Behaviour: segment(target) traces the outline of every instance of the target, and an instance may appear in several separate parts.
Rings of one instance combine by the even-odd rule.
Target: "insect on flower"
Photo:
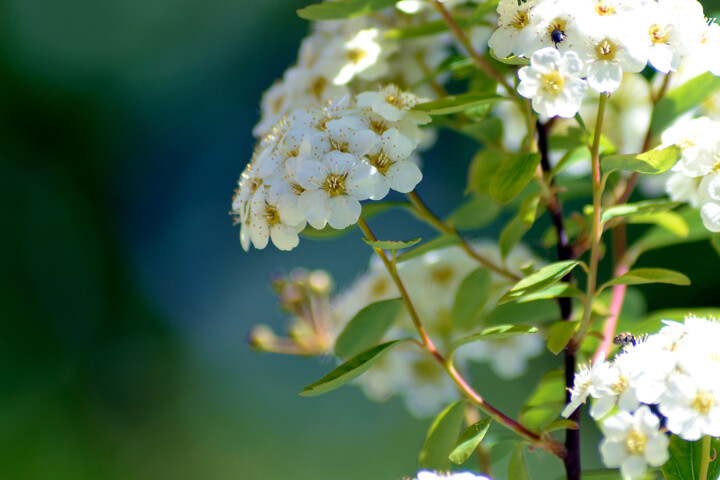
[[[553,42],[554,43],[556,48],[559,43],[563,42],[566,36],[565,32],[562,32],[564,31],[558,29],[554,29],[551,33],[550,37]]]

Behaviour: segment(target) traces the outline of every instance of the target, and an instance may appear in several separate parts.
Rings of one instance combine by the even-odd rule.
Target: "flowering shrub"
[[[269,240],[282,251],[314,237],[330,238],[357,227],[374,253],[367,270],[336,294],[329,273],[298,270],[272,280],[281,308],[291,316],[288,337],[279,337],[267,326],[259,325],[250,333],[251,346],[260,351],[335,358],[337,367],[301,392],[305,396],[320,395],[352,382],[374,401],[400,396],[413,416],[435,416],[419,456],[417,480],[451,479],[528,478],[523,451],[528,447],[558,457],[570,480],[582,478],[579,415],[590,398],[589,414],[604,433],[598,451],[608,471],[602,478],[640,479],[661,471],[665,479],[718,479],[720,467],[720,324],[710,316],[720,310],[643,315],[626,311],[626,299],[640,294],[628,286],[657,283],[687,286],[691,281],[682,273],[660,268],[633,268],[639,257],[648,251],[690,241],[709,240],[720,250],[720,157],[720,29],[695,0],[333,0],[300,9],[299,16],[313,21],[311,34],[301,42],[297,62],[263,95],[255,152],[240,177],[232,205],[243,249],[267,247]],[[467,201],[448,218],[438,217],[416,192],[423,178],[419,154],[434,144],[439,128],[452,129],[478,141],[478,152],[468,166]],[[518,377],[545,348],[563,357],[563,370],[546,373],[516,419],[489,403],[468,378],[469,364],[485,361],[500,380]],[[435,239],[378,239],[368,222],[375,214],[406,209],[439,232]],[[498,470],[492,456],[499,434],[487,434],[492,422],[512,435],[516,445],[507,474]],[[547,214],[551,226],[542,236],[543,245],[556,248],[553,256],[545,259],[520,242]],[[497,222],[503,226],[498,240],[469,239],[467,233]],[[464,464],[476,453],[479,473],[447,473],[453,464]],[[645,233],[628,246],[627,224],[645,224]],[[570,213],[565,201],[591,197],[591,205]],[[630,202],[638,182],[651,199]],[[612,263],[612,276],[603,280],[598,273],[601,262]]]

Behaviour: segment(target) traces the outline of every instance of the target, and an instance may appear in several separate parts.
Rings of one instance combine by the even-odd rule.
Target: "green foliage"
[[[550,328],[547,340],[547,348],[555,355],[559,354],[566,346],[579,326],[580,322],[578,321],[568,321],[562,320],[554,323]]]
[[[348,360],[319,380],[305,387],[300,393],[301,396],[316,396],[336,389],[356,378],[366,371],[374,364],[390,351],[394,347],[407,340],[394,340],[374,347],[359,354]]]
[[[493,177],[493,176],[503,162],[508,159],[509,155],[485,149],[481,149],[476,153],[471,162],[468,172],[468,185],[465,193],[473,191],[482,194],[488,193]]]
[[[631,224],[653,224],[663,228],[678,237],[684,238],[688,236],[690,232],[688,224],[682,215],[673,211],[661,211],[663,212],[650,213],[627,216],[627,222]]]
[[[476,140],[482,144],[498,151],[502,151],[503,124],[501,119],[496,117],[488,117],[480,121],[464,125],[460,128],[460,132]],[[478,153],[481,153],[485,150],[482,150]]]
[[[679,147],[673,145],[659,150],[653,150],[635,155],[634,154],[622,155],[612,155],[606,156],[601,159],[601,166],[604,172],[608,172],[614,170],[622,170],[647,174],[658,174],[667,171],[674,166],[680,158],[682,153]]]
[[[528,294],[517,300],[518,303],[524,303],[538,300],[556,298],[581,297],[583,294],[578,288],[571,284],[567,283],[556,283],[556,284],[532,294]]]
[[[680,86],[672,90],[660,100],[653,111],[652,122],[652,134],[658,134],[667,127],[679,116],[689,111],[697,106],[712,93],[720,88],[720,79],[708,71],[684,83]]]
[[[471,456],[483,439],[488,430],[493,419],[489,418],[484,418],[470,426],[462,433],[455,447],[449,456],[450,461],[458,465],[463,463]]]
[[[525,464],[524,451],[525,445],[521,443],[514,451],[510,460],[508,471],[508,479],[519,480],[529,480],[529,476],[526,463]]]
[[[477,194],[452,213],[446,220],[450,225],[460,230],[468,230],[481,228],[490,224],[498,217],[501,209],[487,194]]]
[[[702,439],[697,441],[692,442],[684,440],[674,435],[671,435],[669,448],[670,458],[662,467],[663,476],[665,480],[698,480],[702,459]],[[716,479],[720,473],[720,455],[716,454],[714,460],[710,462],[708,470],[707,479]],[[720,452],[720,439],[716,438],[712,438],[711,451]]]
[[[345,327],[336,340],[334,351],[339,358],[349,358],[359,354],[375,345],[393,324],[404,305],[402,299],[396,298],[373,303],[360,310]]]
[[[462,241],[455,235],[442,235],[432,240],[424,243],[423,243],[398,256],[396,261],[401,262],[426,254],[424,253],[458,244]]]
[[[602,212],[601,219],[602,222],[606,222],[614,218],[627,217],[631,217],[636,215],[640,215],[666,211],[677,207],[681,203],[665,200],[648,200],[635,203],[618,205],[606,209]]]
[[[480,3],[473,12],[471,16],[471,24],[475,24],[483,22],[485,17],[491,15],[495,13],[500,0],[487,0],[487,1]]]
[[[466,405],[466,401],[460,400],[450,405],[445,409],[436,417],[431,425],[420,453],[418,462],[421,469],[438,470],[436,471],[448,470],[451,465],[449,456],[454,450],[464,416]]]
[[[561,412],[565,405],[566,395],[564,373],[562,370],[552,370],[544,374],[540,382],[523,407],[521,412],[520,419],[521,423],[530,430],[536,431],[540,431],[551,425]]]
[[[516,302],[503,304],[495,307],[483,320],[483,325],[490,326],[494,326],[513,323],[519,318],[532,318],[534,323],[538,324],[552,320],[556,320],[558,315],[558,308],[556,302],[552,300],[540,300],[530,303],[526,303]]]
[[[687,286],[691,283],[689,278],[683,274],[675,271],[659,268],[638,268],[630,271],[605,283],[602,288],[617,285],[634,285],[656,283],[662,283]]]
[[[507,100],[506,98],[493,93],[477,92],[469,92],[464,94],[454,95],[449,95],[441,99],[417,104],[413,108],[413,110],[423,112],[432,115],[446,115],[461,112],[482,105],[490,105],[501,100]]]
[[[411,203],[405,201],[382,201],[363,204],[361,214],[364,219],[368,220],[385,212],[392,209],[401,208],[412,211]],[[329,225],[319,231],[308,225],[300,234],[306,238],[321,239],[334,239],[350,232],[357,228],[356,224],[340,230],[331,228]]]
[[[506,258],[527,232],[531,228],[539,214],[540,198],[539,194],[534,193],[527,196],[519,207],[517,215],[507,224],[501,233],[499,240],[499,247],[502,258]]]
[[[540,155],[536,153],[532,154],[522,154],[512,155],[505,159],[493,176],[489,186],[489,192],[495,201],[502,204],[506,204],[518,195],[527,185],[533,177],[540,162]]]
[[[553,263],[522,279],[505,294],[499,301],[500,304],[519,299],[527,295],[539,292],[559,281],[576,267],[579,261],[565,261]]]
[[[486,304],[491,290],[492,276],[489,271],[481,267],[473,271],[464,278],[456,293],[451,313],[453,325],[459,328],[464,329],[472,326],[480,311]]]
[[[720,255],[720,234],[713,234],[710,240],[713,248],[714,248],[716,252]]]
[[[374,248],[385,250],[397,250],[412,247],[418,243],[423,239],[418,238],[407,241],[370,240],[366,238],[363,238],[363,241],[368,245]]]
[[[455,341],[449,349],[454,350],[465,344],[478,341],[499,340],[521,335],[538,332],[537,327],[521,325],[500,325],[485,329],[479,332]]]
[[[324,2],[308,6],[298,10],[297,14],[302,18],[313,21],[332,20],[348,18],[364,15],[375,11],[394,6],[398,0],[336,0],[332,2]]]

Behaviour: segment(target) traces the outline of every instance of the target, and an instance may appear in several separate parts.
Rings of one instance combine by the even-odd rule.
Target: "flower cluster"
[[[298,234],[309,223],[314,229],[321,229],[328,225],[335,229],[343,229],[357,222],[361,212],[360,200],[381,200],[391,189],[404,193],[412,191],[422,178],[422,173],[410,157],[422,136],[418,126],[431,121],[428,115],[410,110],[419,100],[414,94],[402,91],[394,84],[377,91],[362,92],[354,98],[348,96],[322,108],[308,108],[296,111],[278,123],[270,134],[258,142],[253,158],[241,175],[231,209],[241,225],[240,237],[243,248],[248,251],[250,242],[258,249],[266,247],[269,237],[280,250],[290,250],[299,244]]]
[[[426,329],[439,349],[445,352],[452,342],[477,330],[482,318],[495,307],[498,299],[513,285],[513,281],[493,273],[490,297],[473,325],[463,328],[453,324],[451,314],[457,290],[465,277],[478,267],[477,263],[458,246],[433,251],[400,263],[397,270]],[[367,396],[376,401],[384,401],[395,395],[403,397],[408,410],[415,416],[423,417],[437,413],[445,404],[458,398],[457,388],[436,361],[413,345],[400,345],[376,364],[357,381]],[[488,362],[495,373],[504,378],[514,378],[524,373],[528,359],[539,355],[543,349],[543,339],[535,333],[494,341],[477,342],[460,347],[454,357],[456,365],[461,369],[470,361]],[[345,325],[362,308],[372,303],[401,296],[381,262],[373,261],[368,270],[363,274],[332,303],[332,314],[337,325]],[[393,328],[386,335],[385,341],[413,336],[415,330],[408,314],[403,310]],[[508,268],[517,273],[522,266],[538,261],[527,249],[520,245],[507,259]],[[500,261],[499,249],[495,244],[484,242],[472,245],[475,251],[493,261]]]
[[[667,179],[666,189],[673,200],[688,202],[695,207],[699,207],[703,223],[708,230],[715,232],[720,232],[720,123],[701,116],[701,118],[681,121],[664,132],[662,138],[663,143],[667,145],[674,144],[679,146],[682,151],[682,157],[673,169],[673,174]]]
[[[531,0],[520,2],[513,0],[501,0],[498,7],[498,28],[489,40],[489,45],[497,57],[503,58],[513,55],[530,58],[530,65],[519,70],[520,85],[518,90],[521,95],[532,100],[535,111],[544,116],[572,117],[577,113],[587,88],[600,93],[612,93],[620,87],[624,73],[638,73],[649,64],[657,71],[665,74],[677,70],[686,58],[699,55],[705,63],[705,69],[720,75],[720,57],[710,53],[720,48],[720,27],[705,18],[701,4],[695,0]]]
[[[659,431],[661,423],[671,432],[684,440],[695,441],[704,436],[720,437],[720,359],[717,354],[717,346],[720,341],[720,324],[715,320],[690,316],[684,322],[664,321],[665,326],[659,332],[644,339],[635,340],[621,351],[612,362],[602,362],[589,367],[582,367],[575,378],[571,402],[563,413],[566,417],[590,396],[596,399],[589,414],[598,420],[604,418],[616,407],[620,411],[603,422],[605,437],[601,445],[603,460],[608,467],[620,467],[624,479],[644,478],[648,465],[656,468],[668,460],[668,438]]]

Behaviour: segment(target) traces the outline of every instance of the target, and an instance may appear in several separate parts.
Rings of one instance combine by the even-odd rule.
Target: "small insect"
[[[636,336],[629,332],[624,332],[619,334],[613,338],[613,344],[620,346],[623,348],[629,345],[634,346],[642,342],[647,338],[647,334]]]
[[[566,37],[566,35],[564,31],[558,29],[555,29],[551,32],[550,36],[557,49],[558,42],[559,43],[563,42]]]

